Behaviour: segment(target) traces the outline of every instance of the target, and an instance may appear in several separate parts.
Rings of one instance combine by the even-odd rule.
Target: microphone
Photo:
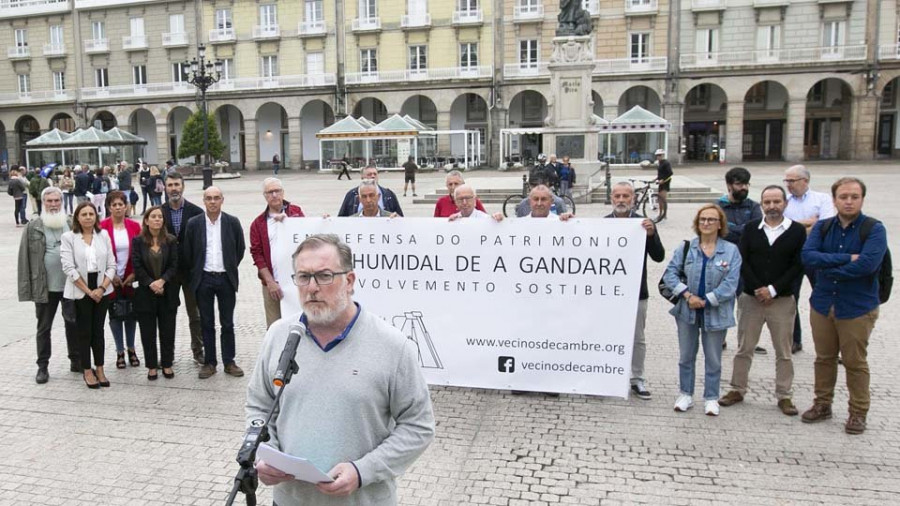
[[[307,331],[306,326],[299,322],[294,324],[290,327],[289,334],[283,350],[279,359],[278,367],[273,378],[273,384],[278,387],[282,387],[290,381],[290,377],[295,371],[296,365],[292,365],[299,343],[302,337]]]

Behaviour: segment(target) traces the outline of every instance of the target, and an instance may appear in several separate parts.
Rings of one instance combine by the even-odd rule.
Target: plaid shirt
[[[172,224],[175,231],[176,237],[180,232],[182,222],[182,218],[184,207],[183,205],[177,209],[171,209],[171,214]]]

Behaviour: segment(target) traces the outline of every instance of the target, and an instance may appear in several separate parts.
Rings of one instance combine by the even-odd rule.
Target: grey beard
[[[41,215],[41,220],[44,226],[45,227],[54,230],[59,230],[65,227],[66,223],[66,216],[59,211],[55,212],[45,212]]]

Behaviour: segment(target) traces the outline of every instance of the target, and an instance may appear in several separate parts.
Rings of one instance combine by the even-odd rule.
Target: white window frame
[[[190,66],[185,62],[174,62],[172,65],[172,82],[177,83],[186,83],[189,78]]]
[[[141,37],[145,36],[145,25],[143,17],[133,17],[129,19],[130,35],[132,37]]]
[[[92,36],[93,40],[97,40],[106,39],[105,21],[99,20],[97,21],[92,21],[91,28],[92,26]]]
[[[146,86],[148,81],[147,78],[147,72],[146,65],[133,65],[132,70],[133,86]]]
[[[66,90],[65,83],[65,71],[53,71],[52,74],[52,78],[53,90],[58,93]]]
[[[467,42],[459,44],[459,49],[460,55],[459,60],[460,68],[468,70],[477,68],[479,63],[478,46],[478,42]]]
[[[173,14],[170,14],[168,19],[169,33],[174,34],[181,34],[186,33],[185,22],[185,17],[183,13],[177,13]]]
[[[408,46],[407,54],[408,58],[407,65],[407,69],[413,73],[427,73],[428,64],[427,45],[423,44],[414,44]]]
[[[652,41],[652,37],[651,32],[641,31],[630,32],[628,38],[628,51],[629,59],[631,64],[647,64],[651,55]],[[637,41],[638,54],[636,56],[634,51],[635,47],[636,37]]]
[[[305,0],[304,5],[304,20],[309,23],[314,22],[320,22],[324,21],[324,0]]]
[[[364,20],[374,19],[378,17],[378,9],[377,0],[359,0],[358,7],[359,19]]]
[[[428,5],[427,0],[407,0],[407,15],[412,19],[419,20],[424,19],[428,12]]]
[[[540,63],[540,43],[539,39],[520,39],[518,45],[518,62],[520,69],[537,70]],[[523,60],[523,52],[525,57]]]
[[[21,95],[26,95],[30,94],[31,90],[30,74],[17,74],[17,83],[18,93]]]
[[[236,70],[233,58],[222,58],[222,63],[221,80],[228,81],[236,78]]]
[[[716,61],[719,48],[719,27],[710,28],[701,28],[696,31],[696,48],[699,55],[698,60],[705,61]]]
[[[835,53],[839,52],[845,44],[846,36],[846,20],[827,20],[823,21],[822,36],[822,45],[826,52]]]
[[[278,65],[278,55],[266,55],[261,58],[260,62],[261,68],[260,75],[265,79],[273,79],[279,76]]]
[[[278,28],[277,8],[276,4],[263,4],[259,6],[260,26],[265,30],[272,30]]]
[[[16,47],[21,48],[28,47],[28,42],[27,29],[23,28],[18,28],[14,30],[14,41]]]
[[[231,9],[217,9],[215,13],[215,21],[217,30],[225,30],[233,28],[233,22],[232,13]]]
[[[306,71],[307,75],[320,75],[325,73],[325,63],[324,52],[320,51],[306,52]],[[316,65],[311,65],[313,60],[317,60]]]
[[[378,71],[378,54],[376,48],[368,48],[364,49],[360,49],[360,72],[364,75],[377,75]]]
[[[479,0],[457,0],[457,11],[464,13],[476,13],[480,9]]]
[[[770,61],[778,59],[780,48],[781,50],[781,25],[765,25],[757,27],[757,50],[761,59]]]
[[[109,76],[107,67],[99,67],[94,69],[95,87],[100,88],[109,88]]]
[[[49,30],[49,44],[55,47],[60,47],[64,45],[64,30],[63,25],[59,24],[55,25],[50,25]]]

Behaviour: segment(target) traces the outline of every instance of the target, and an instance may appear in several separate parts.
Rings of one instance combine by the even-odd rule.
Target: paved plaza
[[[669,304],[651,290],[647,327],[648,349],[646,371],[652,401],[564,395],[554,399],[541,395],[511,396],[508,391],[431,387],[438,429],[434,443],[400,481],[400,505],[681,504],[798,504],[900,504],[900,403],[893,404],[900,391],[900,342],[896,337],[900,316],[894,313],[900,294],[883,307],[869,346],[872,403],[865,435],[850,436],[843,433],[847,396],[843,373],[839,375],[833,420],[811,426],[779,413],[774,395],[774,354],[766,333],[760,341],[770,354],[755,357],[746,402],[723,410],[718,418],[704,416],[702,407],[680,414],[671,409],[677,393],[677,335]],[[208,380],[197,380],[198,367],[191,360],[186,317],[180,312],[176,348],[175,379],[147,382],[145,368],[116,370],[113,340],[107,329],[106,364],[112,387],[98,391],[86,389],[79,374],[68,372],[61,316],[56,318],[49,384],[35,385],[34,305],[17,301],[15,270],[20,233],[12,217],[13,200],[4,196],[0,201],[0,262],[9,267],[0,273],[0,355],[5,365],[0,376],[0,505],[223,504],[237,468],[234,458],[244,432],[243,404],[247,379],[217,374]],[[859,175],[870,187],[864,211],[885,221],[894,253],[900,252],[900,208],[897,193],[897,164],[811,163],[812,187],[825,192],[839,175]],[[260,286],[248,251],[241,268],[241,284],[236,313],[237,363],[251,372],[265,329]],[[302,206],[307,216],[337,213],[343,194],[354,184],[328,175],[282,172],[287,199]],[[253,173],[220,185],[225,195],[224,211],[239,216],[247,234],[251,219],[264,209],[260,181],[269,174]],[[804,287],[804,350],[795,356],[794,400],[801,411],[811,406],[814,356],[808,321],[808,285]],[[659,231],[668,252],[690,234],[690,221],[698,204],[674,204]],[[755,199],[766,184],[780,184],[786,164],[745,164],[753,173],[751,197]],[[723,165],[675,167],[676,173],[723,191]],[[520,173],[478,171],[469,175],[470,182],[508,177],[511,189],[520,185]],[[732,329],[723,358],[723,394],[730,378],[737,339]],[[421,174],[416,186],[420,195],[443,187],[443,174]],[[432,216],[433,206],[400,197],[406,216]],[[609,205],[579,205],[577,216],[594,217],[610,213]],[[385,174],[381,183],[402,195],[402,174]],[[189,181],[187,199],[201,205],[199,181]],[[650,262],[648,278],[653,286],[665,267]],[[271,489],[260,487],[260,504],[271,504]],[[702,383],[702,358],[697,380]]]

